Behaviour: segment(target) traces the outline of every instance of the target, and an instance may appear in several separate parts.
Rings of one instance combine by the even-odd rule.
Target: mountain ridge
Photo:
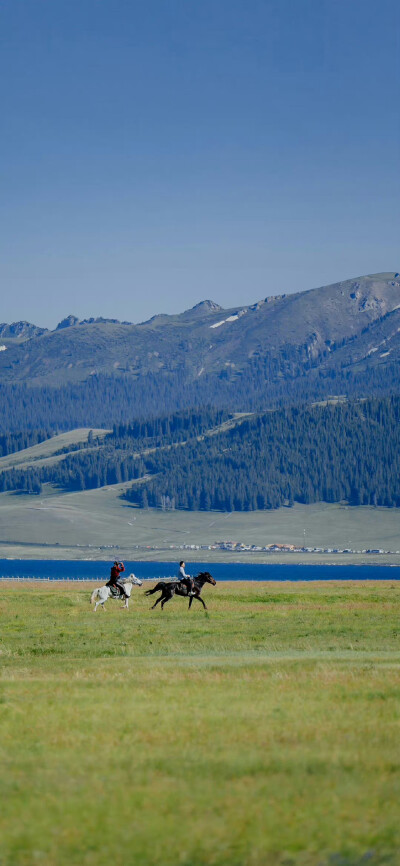
[[[62,386],[73,383],[81,383],[93,376],[124,377],[132,382],[143,381],[150,375],[176,382],[177,389],[206,378],[208,382],[227,380],[233,386],[244,376],[256,375],[267,384],[310,378],[316,371],[329,377],[344,369],[364,371],[372,367],[398,364],[400,360],[400,274],[394,271],[358,277],[302,292],[273,295],[252,304],[225,309],[208,299],[179,314],[159,314],[144,322],[137,324],[99,317],[81,320],[70,314],[52,331],[22,322],[12,326],[0,325],[0,336],[7,350],[0,353],[0,384],[25,384],[31,386]]]
[[[24,337],[32,331],[43,333],[53,333],[58,330],[77,325],[96,324],[103,324],[130,325],[137,327],[149,324],[158,318],[180,318],[185,317],[190,318],[190,314],[220,312],[230,312],[233,308],[225,308],[210,299],[205,299],[180,313],[158,313],[146,320],[134,323],[130,321],[100,316],[81,319],[73,314],[68,315],[58,323],[54,329],[41,326],[24,320],[20,320],[10,323],[0,323],[0,336],[5,336],[6,332],[15,337]],[[355,277],[335,283],[291,293],[283,293],[267,296],[263,299],[247,304],[242,307],[243,312],[258,310],[265,304],[286,299],[292,299],[301,297],[307,294],[326,292],[333,288],[347,288],[350,283],[355,288],[352,294],[355,300],[361,293],[360,280],[364,281],[371,280],[376,284],[387,281],[396,286],[400,286],[400,272],[382,272]],[[240,310],[240,305],[236,308]]]

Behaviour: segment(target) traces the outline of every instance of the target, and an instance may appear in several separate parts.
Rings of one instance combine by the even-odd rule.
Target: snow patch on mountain
[[[210,328],[215,329],[220,327],[224,324],[226,323],[230,323],[239,319],[239,318],[247,313],[247,309],[242,309],[236,313],[231,315],[226,318],[215,323],[211,325],[210,324]]]
[[[211,325],[210,326],[211,329],[215,329],[218,328],[224,324],[226,320],[221,320],[223,321],[220,321]]]

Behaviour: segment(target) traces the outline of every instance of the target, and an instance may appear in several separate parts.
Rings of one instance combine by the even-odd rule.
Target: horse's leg
[[[171,600],[174,594],[173,592],[166,595],[165,596],[163,600],[162,599],[161,609],[163,609],[165,604],[170,600]]]
[[[207,607],[205,603],[200,594],[194,596],[193,597],[202,603],[204,609],[207,609]]]
[[[161,594],[157,600],[152,606],[150,609],[153,609],[162,601],[163,597],[163,593],[161,593]]]

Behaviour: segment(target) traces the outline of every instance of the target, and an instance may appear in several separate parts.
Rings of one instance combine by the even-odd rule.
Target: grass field
[[[89,603],[90,585],[2,585],[0,600],[1,643],[0,716],[0,860],[1,866],[103,866],[132,864],[202,866],[394,866],[400,862],[399,782],[400,656],[400,584],[396,583],[314,583],[310,584],[222,584],[204,589],[210,611],[194,608],[188,614],[186,601],[175,598],[163,612],[149,610],[151,600],[135,587],[131,609],[125,613],[115,601],[95,615]]]
[[[131,506],[121,495],[131,482],[97,489],[70,493],[59,493],[48,487],[41,496],[0,493],[0,557],[79,559],[105,559],[104,546],[118,545],[118,556],[127,559],[146,559],[179,560],[175,545],[183,544],[208,545],[220,540],[235,540],[262,546],[269,543],[286,542],[309,546],[349,548],[359,550],[374,547],[394,551],[400,551],[400,509],[363,507],[352,508],[344,505],[321,503],[307,506],[298,504],[293,508],[284,508],[274,511],[238,512],[234,513],[143,510]],[[207,561],[239,559],[243,561],[307,561],[307,554],[269,554],[261,553],[239,554],[202,550],[200,559]],[[328,562],[373,561],[373,557],[331,554],[309,554],[312,562]],[[400,564],[400,554],[385,557],[377,555],[376,560]]]

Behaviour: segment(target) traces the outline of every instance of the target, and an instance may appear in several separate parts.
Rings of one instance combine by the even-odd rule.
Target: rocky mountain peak
[[[58,330],[74,326],[78,324],[80,320],[75,316],[71,314],[58,323],[56,330]]]
[[[206,315],[206,314],[220,311],[223,309],[220,305],[215,302],[211,300],[207,299],[200,302],[191,308],[185,311],[183,315],[188,316]]]
[[[43,334],[47,329],[39,327],[29,322],[22,320],[23,321],[14,322],[10,324],[4,323],[0,323],[0,337],[7,339],[16,339],[23,340],[28,339],[33,336],[37,336]]]

